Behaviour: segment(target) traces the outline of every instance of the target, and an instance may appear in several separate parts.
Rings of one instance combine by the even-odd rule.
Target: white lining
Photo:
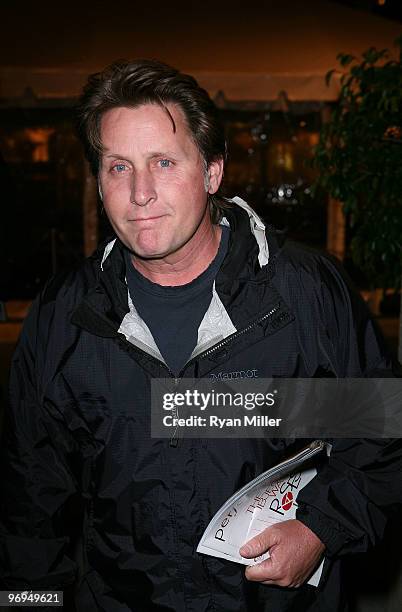
[[[149,328],[140,316],[133,303],[127,287],[129,311],[124,317],[118,330],[118,332],[123,334],[130,343],[144,350],[164,363],[166,363],[156,344],[151,332]]]
[[[103,272],[103,265],[106,259],[110,253],[116,241],[116,239],[114,239],[108,243],[105,248],[102,259],[101,264],[101,269]]]
[[[236,332],[236,328],[233,324],[216,291],[214,282],[212,300],[201,322],[198,332],[197,344],[189,359],[194,357],[210,347],[214,345],[228,336]],[[123,334],[129,342],[150,354],[165,364],[166,363],[155,341],[149,328],[140,316],[133,303],[130,295],[128,291],[128,298],[129,312],[125,315],[119,328],[118,332]]]
[[[234,203],[245,210],[249,214],[251,232],[254,236],[259,247],[259,253],[258,257],[260,266],[262,267],[268,264],[269,258],[269,250],[265,233],[265,226],[263,222],[251,207],[243,200],[237,196],[227,201]],[[230,225],[225,217],[223,225]]]
[[[198,335],[197,344],[190,357],[190,359],[237,331],[217,293],[214,280],[213,289],[213,293],[211,302],[202,320],[198,330]]]

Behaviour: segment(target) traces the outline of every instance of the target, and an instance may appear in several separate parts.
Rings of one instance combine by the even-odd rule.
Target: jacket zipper
[[[172,447],[177,447],[178,445],[178,436],[177,438],[178,425],[176,424],[175,428],[169,442],[169,446]],[[173,418],[179,418],[179,413],[178,408],[175,404],[174,407],[172,411],[173,413]],[[177,388],[178,385],[181,379],[174,376],[172,372],[170,372],[174,380],[175,387]]]
[[[166,363],[162,363],[159,359],[157,363],[161,363],[166,369],[170,378],[174,379],[175,389],[177,387],[181,379],[177,377],[169,368]],[[176,425],[169,442],[169,446],[173,447],[177,447],[178,443],[177,433],[178,425]],[[117,341],[121,346],[127,347],[127,349],[132,349],[132,344],[125,338],[118,338]],[[176,404],[172,410],[174,418],[179,418],[178,406],[177,408]],[[143,352],[143,349],[138,349]]]
[[[237,331],[221,341],[214,346],[194,358],[195,359],[202,359],[210,355],[229,343],[236,338],[246,333],[247,333],[257,325],[269,318],[278,311],[280,305],[279,303],[267,313],[266,313],[255,321],[241,330]],[[178,447],[178,440],[177,436],[178,428],[177,424],[170,439],[169,446],[174,447]],[[169,370],[170,374],[175,380],[175,387],[177,387],[181,379],[174,376],[174,374]],[[176,405],[173,409],[173,414],[174,418],[179,418],[179,413]]]
[[[280,304],[278,303],[275,307],[252,323],[240,330],[235,332],[218,343],[209,349],[197,356],[193,359],[202,359],[210,355],[224,346],[228,344],[233,340],[246,333],[265,320],[269,318],[278,311]]]

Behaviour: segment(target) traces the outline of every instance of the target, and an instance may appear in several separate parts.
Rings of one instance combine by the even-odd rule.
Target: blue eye
[[[123,172],[126,168],[126,165],[124,164],[115,164],[117,165],[113,166],[113,170],[118,173],[119,173]]]
[[[160,163],[161,167],[169,167],[171,162],[169,162],[171,161],[167,159],[163,159],[159,161],[161,162]]]

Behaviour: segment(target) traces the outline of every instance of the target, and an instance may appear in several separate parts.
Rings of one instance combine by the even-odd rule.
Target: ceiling
[[[402,32],[401,24],[325,0],[249,1],[238,8],[236,3],[200,1],[144,3],[131,2],[78,2],[72,0],[61,7],[56,2],[22,2],[3,6],[0,30],[0,98],[7,99],[24,96],[29,87],[38,98],[70,98],[78,95],[88,73],[98,70],[116,59],[146,57],[160,59],[194,75],[213,96],[221,89],[228,100],[273,100],[284,90],[290,100],[334,100],[338,93],[338,86],[335,80],[331,88],[326,87],[324,77],[327,71],[337,65],[336,55],[341,51],[357,55],[370,46],[392,47],[394,41]]]

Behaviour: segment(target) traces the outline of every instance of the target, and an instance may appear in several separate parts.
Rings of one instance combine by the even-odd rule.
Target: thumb
[[[272,546],[278,541],[275,535],[275,531],[270,528],[267,528],[251,539],[242,546],[239,551],[241,556],[248,558],[252,558],[257,557],[263,554]]]

